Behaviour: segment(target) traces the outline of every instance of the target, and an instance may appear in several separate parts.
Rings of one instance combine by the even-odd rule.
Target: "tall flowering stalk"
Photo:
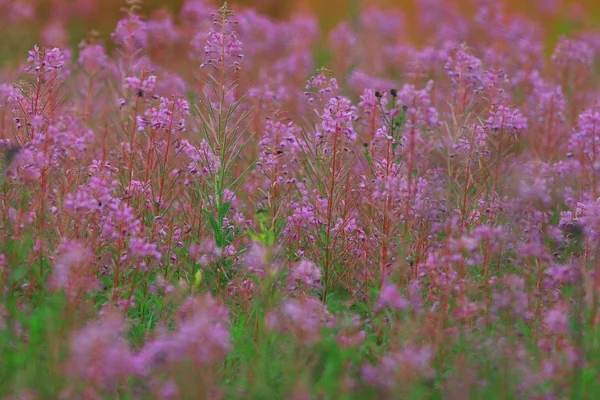
[[[204,141],[211,155],[205,154],[202,158],[206,161],[210,158],[218,159],[218,163],[212,165],[216,168],[210,170],[210,180],[204,185],[196,188],[198,194],[207,207],[203,207],[203,215],[209,222],[217,248],[233,251],[232,242],[232,231],[229,227],[229,212],[236,207],[233,203],[244,176],[251,166],[251,162],[241,173],[242,152],[253,136],[247,132],[246,120],[251,111],[242,111],[240,106],[244,97],[237,94],[238,78],[243,62],[242,44],[235,29],[237,23],[234,19],[235,14],[225,3],[213,16],[213,24],[206,38],[201,68],[207,71],[205,81],[206,85],[202,93],[198,95],[197,115],[201,123],[200,129],[204,137]],[[229,276],[221,257],[218,268],[219,276]]]
[[[349,99],[338,94],[339,90],[337,82],[333,77],[329,79],[322,73],[308,80],[306,95],[309,103],[315,110],[318,116],[314,131],[314,137],[304,136],[300,146],[303,158],[300,162],[305,165],[303,177],[295,185],[301,197],[301,201],[295,203],[293,215],[289,216],[284,234],[294,241],[302,248],[309,247],[315,258],[320,260],[324,273],[324,289],[323,298],[326,302],[334,267],[349,255],[351,246],[340,246],[341,242],[345,242],[361,234],[356,222],[354,193],[355,183],[352,179],[352,164],[355,159],[355,143],[359,137],[354,127],[358,117],[357,109]],[[302,235],[309,234],[310,242],[302,243]],[[315,240],[319,244],[309,243]]]

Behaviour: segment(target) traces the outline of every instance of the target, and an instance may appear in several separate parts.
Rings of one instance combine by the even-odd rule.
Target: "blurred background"
[[[73,48],[93,32],[101,38],[108,38],[116,24],[123,14],[122,9],[126,4],[125,0],[0,0],[0,52],[0,66],[17,58],[16,53],[25,51],[41,41],[44,36],[64,37],[63,41]],[[297,12],[314,13],[318,18],[321,29],[325,32],[365,6],[370,4],[401,9],[407,17],[409,27],[416,22],[415,14],[418,3],[433,3],[427,0],[231,0],[227,2],[234,8],[251,7],[271,16],[284,19],[292,13]],[[520,13],[540,22],[545,28],[550,50],[560,34],[568,34],[571,30],[597,26],[600,21],[600,0],[504,0],[507,11]],[[140,0],[140,13],[145,16],[167,12],[174,16],[179,16],[184,0]],[[472,6],[476,1],[494,3],[488,0],[464,0],[464,8]],[[215,8],[223,4],[217,0],[206,0],[205,2],[214,4]]]

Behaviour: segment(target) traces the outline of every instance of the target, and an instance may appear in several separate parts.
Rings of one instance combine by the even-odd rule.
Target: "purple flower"
[[[563,307],[557,306],[547,311],[544,317],[544,322],[546,327],[551,333],[560,334],[564,334],[568,333],[568,316],[566,312]]]
[[[171,15],[167,15],[160,19],[151,19],[146,24],[146,28],[150,42],[163,46],[171,44],[177,40],[180,36],[180,33],[174,23]]]
[[[158,262],[161,258],[161,253],[157,249],[157,245],[154,243],[150,243],[143,239],[134,237],[130,239],[129,244],[129,248],[133,256],[142,258],[151,257],[155,258]]]
[[[391,390],[404,382],[398,378],[405,378],[409,375],[416,375],[417,377],[430,378],[434,375],[435,371],[431,368],[431,364],[434,353],[430,346],[417,347],[412,345],[407,345],[398,351],[388,353],[382,357],[377,365],[364,365],[361,369],[362,378],[369,384],[377,387]]]
[[[386,280],[383,284],[378,297],[375,308],[379,310],[386,308],[399,311],[404,311],[410,308],[410,303],[399,293],[398,286]]]
[[[103,46],[96,44],[86,44],[82,43],[79,57],[78,62],[83,68],[89,72],[95,72],[102,68],[106,67],[108,63],[108,57],[105,50]]]
[[[60,71],[60,76],[65,77],[69,75],[69,71],[65,68],[67,63],[70,61],[71,55],[68,50],[62,50],[58,48],[47,48],[40,50],[36,44],[33,49],[29,51],[29,56],[27,60],[30,66],[26,68],[26,71],[31,71],[44,73],[48,73],[53,71],[58,72]]]
[[[229,330],[229,318],[227,308],[220,305],[209,294],[195,298],[189,298],[178,311],[178,322],[176,330],[172,332],[164,331],[155,339],[151,341],[143,348],[138,357],[139,363],[144,366],[147,371],[157,368],[163,368],[168,371],[172,364],[190,360],[200,365],[209,366],[220,363],[231,349]]]
[[[491,111],[486,123],[489,129],[493,131],[497,131],[502,130],[507,131],[511,131],[515,133],[521,132],[527,128],[527,120],[518,109],[508,107],[500,104],[496,109]]]
[[[357,119],[356,107],[352,105],[350,100],[344,97],[339,97],[337,96],[330,99],[329,103],[326,107],[322,116],[322,122],[321,124],[322,132],[318,133],[318,136],[333,136],[340,133],[351,141],[355,141],[358,136],[354,129],[353,124]]]
[[[267,319],[267,326],[273,330],[277,329],[283,332],[289,332],[304,344],[311,344],[321,339],[321,328],[328,326],[332,326],[334,322],[325,305],[319,300],[313,297],[303,299],[290,299],[283,303],[280,310],[276,313],[271,313]]]
[[[91,322],[73,335],[70,343],[71,353],[70,359],[73,373],[85,381],[94,383],[100,388],[113,390],[122,379],[137,375],[141,372],[140,367],[123,336],[126,327],[123,317],[113,312],[106,312],[100,319]]]
[[[129,77],[125,78],[125,88],[142,94],[151,93],[154,89],[156,84],[157,76],[151,75],[143,81],[137,77]]]
[[[569,62],[573,62],[586,65],[592,64],[593,60],[593,49],[584,41],[570,39],[564,36],[561,36],[552,56],[552,61],[559,64],[568,64]]]
[[[322,286],[320,282],[321,278],[321,269],[318,265],[313,262],[305,259],[299,262],[297,266],[293,268],[291,272],[288,276],[288,281],[290,285],[294,285],[298,281],[302,281],[307,287],[317,289],[321,288]]]
[[[231,19],[235,14],[225,6],[219,9],[218,17],[214,22],[218,29],[212,27],[206,37],[203,53],[204,55],[204,61],[201,68],[211,65],[217,68],[223,67],[227,69],[234,68],[237,72],[241,67],[241,62],[243,58],[242,49],[242,43],[238,38],[237,32],[231,29],[232,21]],[[195,47],[197,47],[198,40],[194,40]]]
[[[93,260],[93,254],[91,250],[86,248],[80,243],[75,241],[65,240],[61,245],[58,254],[59,254],[54,263],[54,272],[51,281],[51,286],[57,289],[64,289],[70,297],[82,292],[86,292],[94,288],[97,282],[90,267]]]
[[[142,21],[138,15],[130,14],[118,22],[115,30],[111,35],[111,37],[116,44],[129,51],[133,51],[146,48],[147,46],[148,36],[146,23]]]
[[[455,51],[454,55],[449,58],[444,68],[451,80],[453,84],[458,86],[463,85],[469,87],[474,90],[482,87],[483,83],[483,74],[482,63],[480,59],[468,53],[464,47]]]

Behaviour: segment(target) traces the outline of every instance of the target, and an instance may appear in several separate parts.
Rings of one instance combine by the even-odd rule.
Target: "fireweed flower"
[[[288,276],[288,284],[293,287],[295,283],[299,281],[303,283],[308,288],[320,289],[322,286],[320,282],[321,280],[321,268],[313,262],[309,260],[302,260],[294,267]]]
[[[339,90],[339,85],[337,79],[333,78],[327,78],[324,74],[319,74],[312,77],[307,81],[305,88],[306,90],[305,95],[308,102],[311,103],[315,101],[315,95],[321,102],[325,102],[331,99],[331,97],[337,94]]]
[[[396,82],[386,79],[375,77],[363,71],[359,70],[354,70],[348,78],[348,82],[352,89],[356,92],[360,92],[369,89],[379,90],[383,91],[387,89],[395,86]]]
[[[54,273],[51,279],[51,285],[56,289],[64,289],[69,296],[77,295],[78,292],[85,292],[94,289],[98,283],[95,276],[91,270],[90,265],[93,260],[93,254],[91,250],[86,248],[76,241],[65,240],[61,245],[58,256],[55,260],[54,265]]]
[[[452,56],[448,60],[444,68],[450,78],[452,83],[457,86],[471,89],[472,90],[481,90],[483,85],[482,78],[482,63],[480,59],[468,53],[466,48],[463,47],[456,50]]]
[[[274,258],[273,252],[271,249],[267,249],[263,244],[257,241],[254,241],[249,250],[244,257],[243,260],[245,267],[250,273],[264,278],[269,274],[273,274],[278,272],[281,266],[279,261]]]
[[[378,296],[375,308],[379,310],[386,308],[399,311],[403,311],[410,308],[410,304],[400,293],[397,286],[389,281],[385,281]]]
[[[209,18],[213,12],[213,10],[209,0],[184,0],[179,17],[186,25],[197,27],[201,23]]]
[[[381,98],[378,98],[375,91],[366,88],[360,98],[359,106],[362,110],[365,115],[369,116],[376,112],[380,108],[380,104],[383,109],[386,109],[387,104],[389,100],[387,93],[384,93]]]
[[[401,14],[368,6],[352,21],[342,22],[328,37],[333,73],[315,68],[314,50],[324,38],[313,15],[299,14],[280,21],[246,8],[235,16],[225,8],[211,17],[210,0],[186,0],[177,19],[159,11],[146,20],[130,12],[115,27],[111,52],[94,40],[81,44],[76,68],[71,68],[62,27],[93,8],[97,0],[83,0],[69,8],[57,3],[55,21],[40,26],[43,43],[31,51],[21,80],[7,63],[1,76],[18,81],[0,85],[0,156],[3,160],[0,232],[16,250],[0,256],[1,299],[7,290],[23,297],[13,308],[0,303],[0,327],[16,340],[9,353],[40,344],[31,323],[47,305],[44,293],[67,302],[59,324],[71,349],[63,363],[61,336],[49,335],[47,358],[62,398],[126,396],[144,398],[217,397],[209,390],[219,384],[229,396],[253,376],[240,362],[240,347],[256,341],[256,349],[274,348],[275,366],[292,360],[309,378],[329,356],[329,344],[357,350],[339,369],[342,393],[371,393],[372,397],[395,398],[429,388],[435,367],[458,373],[439,387],[449,397],[497,384],[503,375],[479,375],[477,360],[501,361],[519,374],[519,380],[504,388],[509,398],[568,398],[571,387],[563,383],[594,346],[581,347],[569,327],[580,287],[592,302],[596,272],[581,267],[597,262],[600,233],[600,118],[596,62],[600,52],[600,34],[591,30],[560,39],[551,62],[543,57],[546,39],[540,22],[505,12],[501,1],[475,0],[475,19],[450,0],[418,0],[418,22],[409,36]],[[33,19],[38,11],[31,0],[0,2],[0,19],[10,31],[22,10]],[[310,396],[313,381],[291,374],[289,384],[295,394]],[[226,308],[210,296],[184,297],[201,290],[214,292],[237,312],[231,332]],[[126,341],[125,316],[133,318],[136,353]],[[180,95],[199,88],[202,104],[190,104]],[[591,313],[583,325],[593,328],[600,318]],[[98,299],[111,305],[96,315]],[[251,390],[265,385],[259,381],[239,388]],[[350,307],[373,320],[352,317]],[[191,72],[189,62],[206,68]],[[476,355],[463,364],[465,351]],[[325,304],[335,304],[335,319]],[[118,305],[121,316],[107,311]]]
[[[266,16],[259,13],[253,9],[245,9],[236,14],[237,25],[237,29],[239,36],[244,43],[244,63],[248,70],[251,70],[255,63],[278,47],[280,41],[284,40],[282,36],[284,33],[282,28],[285,24],[276,22]]]
[[[178,40],[180,36],[180,33],[174,23],[173,17],[168,14],[159,18],[151,19],[146,22],[148,38],[152,44],[163,46],[172,44]]]
[[[328,42],[344,68],[348,68],[354,57],[357,43],[358,43],[358,37],[353,31],[348,23],[344,21],[342,22],[329,33]]]
[[[368,383],[376,387],[390,390],[399,384],[398,377],[402,374],[414,375],[420,378],[430,378],[436,373],[430,366],[434,354],[432,348],[428,346],[417,347],[412,345],[407,345],[399,351],[390,353],[384,356],[377,365],[366,365],[361,368],[361,377]]]
[[[154,243],[150,243],[143,239],[134,237],[129,240],[129,247],[131,252],[134,257],[138,257],[142,258],[151,257],[155,258],[158,262],[161,258],[161,253],[157,249],[157,245]]]
[[[544,321],[545,325],[549,332],[556,334],[567,334],[569,330],[568,324],[569,322],[569,318],[567,312],[562,307],[557,306],[547,311],[544,317]]]
[[[15,3],[2,2],[0,5],[0,9],[2,12],[2,18],[11,23],[16,23],[28,21],[33,20],[35,17],[36,11],[34,3],[24,2],[13,2]]]
[[[181,143],[182,150],[181,154],[186,156],[190,161],[187,167],[187,171],[185,184],[187,185],[195,179],[205,179],[214,176],[220,168],[221,162],[220,158],[216,153],[215,155],[207,141],[203,139],[197,147],[193,145],[187,140],[183,139]]]
[[[141,20],[140,16],[134,14],[130,14],[118,22],[115,31],[110,35],[113,41],[124,49],[131,52],[146,48],[148,43],[148,37],[147,26],[145,22]]]
[[[100,45],[96,44],[87,44],[83,42],[80,45],[80,53],[79,57],[78,62],[86,71],[91,73],[99,70],[106,67],[109,61],[109,60],[104,47]]]
[[[238,37],[237,32],[230,26],[236,23],[231,19],[235,14],[225,6],[220,9],[218,13],[214,18],[213,25],[207,35],[203,51],[204,61],[201,68],[211,65],[216,68],[234,69],[236,71],[241,70],[241,62],[243,58],[242,49],[242,44]],[[199,43],[199,40],[195,40],[193,44]]]
[[[51,70],[57,69],[61,69],[64,65],[66,61],[65,55],[60,49],[56,48],[40,50],[36,44],[33,50],[29,50],[29,56],[27,60],[31,67],[37,71],[39,71],[43,69],[47,72]]]
[[[157,338],[147,343],[138,356],[139,363],[148,371],[157,368],[164,368],[168,369],[174,364],[189,360],[203,366],[215,365],[221,362],[231,349],[229,330],[229,313],[227,308],[218,304],[209,294],[196,298],[190,298],[178,309],[177,328],[173,331],[162,331]]]
[[[162,96],[159,100],[159,106],[150,108],[146,110],[145,115],[146,119],[154,129],[161,130],[169,130],[171,134],[185,130],[185,118],[189,113],[189,105],[187,101],[180,97],[170,100]]]
[[[583,41],[570,39],[564,36],[561,36],[552,56],[552,61],[558,64],[566,64],[573,62],[584,65],[590,65],[593,60],[593,50],[587,43]]]
[[[70,74],[68,67],[71,60],[71,55],[67,48],[62,50],[56,47],[52,48],[45,48],[41,50],[36,44],[33,49],[29,51],[29,56],[27,60],[29,65],[25,68],[25,72],[45,74],[53,74],[57,77],[63,79],[67,78]]]
[[[66,211],[90,216],[95,214],[99,215],[105,212],[107,207],[112,203],[118,203],[119,199],[116,197],[116,193],[118,182],[111,177],[112,171],[108,165],[102,165],[97,161],[88,168],[91,176],[87,183],[80,185],[74,193],[68,193],[66,197],[64,207]]]
[[[327,137],[331,137],[340,133],[345,137],[351,141],[355,141],[358,137],[353,126],[354,122],[358,119],[356,107],[352,105],[349,99],[337,96],[332,98],[331,98],[322,115],[321,131],[317,132],[316,136],[318,140],[322,140]]]
[[[271,312],[267,317],[267,325],[269,329],[287,333],[288,332],[298,339],[302,344],[309,344],[317,342],[321,337],[321,329],[327,327],[332,327],[335,322],[333,317],[328,311],[326,306],[321,303],[318,299],[311,297],[301,300],[293,299],[289,299],[281,305],[280,309],[275,312]]]
[[[578,117],[577,126],[573,131],[569,139],[569,150],[575,153],[582,153],[582,154],[587,162],[588,167],[598,168],[593,163],[598,161],[595,156],[600,153],[600,110],[593,108],[586,108]]]
[[[498,131],[503,130],[506,132],[512,132],[516,134],[521,132],[527,128],[527,120],[518,109],[500,105],[495,110],[491,110],[488,118],[486,122],[488,128],[492,131]]]
[[[566,120],[565,114],[566,106],[566,100],[561,86],[552,84],[546,81],[541,76],[537,70],[530,73],[527,79],[531,82],[533,88],[530,101],[527,102],[527,109],[531,114],[530,120],[540,123],[546,123],[547,127],[552,121],[555,125],[562,125]]]
[[[142,371],[124,336],[126,326],[122,316],[108,310],[99,319],[92,322],[73,334],[70,343],[70,364],[73,374],[88,382],[93,382],[98,388],[114,390],[122,379],[137,375]]]
[[[299,127],[291,122],[286,124],[279,121],[275,121],[271,119],[267,119],[263,136],[259,144],[261,150],[259,159],[256,164],[257,169],[260,171],[265,179],[265,187],[267,187],[275,182],[281,183],[286,182],[291,182],[294,178],[295,169],[298,167],[297,162],[296,155],[301,152],[302,145],[298,139],[301,135],[301,131]]]
[[[156,85],[157,77],[154,75],[150,75],[147,79],[142,80],[137,77],[129,77],[125,78],[125,82],[124,86],[125,88],[134,92],[140,97],[152,93]]]
[[[424,88],[418,90],[413,84],[405,84],[401,89],[397,91],[396,100],[397,110],[406,106],[406,120],[404,126],[405,133],[414,127],[416,128],[425,127],[434,127],[440,125],[438,111],[432,105],[432,100],[431,93],[434,86],[432,81],[428,81]]]
[[[357,37],[351,29],[349,24],[345,21],[340,23],[337,27],[332,30],[329,35],[329,41],[333,47],[339,50],[343,48],[348,50],[352,49],[357,42]]]

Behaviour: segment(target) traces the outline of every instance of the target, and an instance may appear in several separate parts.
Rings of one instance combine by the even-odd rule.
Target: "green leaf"
[[[220,221],[222,221],[227,215],[228,214],[231,207],[231,201],[228,201],[221,205],[218,211],[219,222]]]
[[[372,159],[368,153],[368,150],[366,149],[363,150],[363,155],[364,155],[370,167],[371,165],[372,167]]]
[[[204,210],[204,212],[209,221],[210,224],[213,229],[213,233],[215,242],[218,247],[223,247],[224,243],[224,237],[223,232],[220,225],[219,224],[215,219],[208,211]]]
[[[202,272],[203,271],[199,270],[195,273],[194,288],[197,289],[198,289],[202,280],[203,277]]]
[[[261,241],[261,237],[258,235],[250,231],[247,232],[247,233],[249,237],[255,241]]]
[[[23,265],[18,267],[12,272],[11,278],[12,282],[17,282],[21,280],[27,275],[28,269],[26,266]]]

